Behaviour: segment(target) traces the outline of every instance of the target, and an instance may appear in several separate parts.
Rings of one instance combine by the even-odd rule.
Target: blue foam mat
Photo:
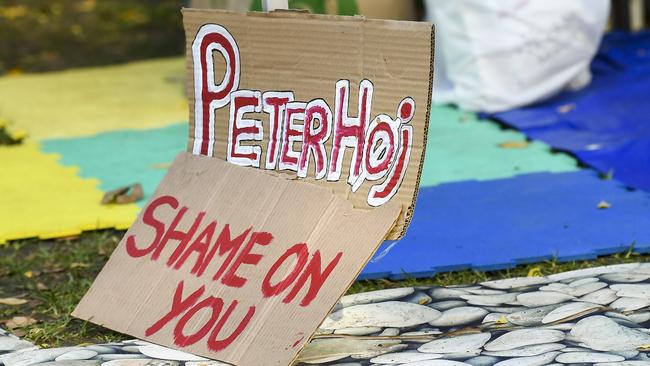
[[[556,148],[572,152],[582,161],[604,173],[612,173],[614,177],[628,186],[650,191],[650,31],[632,34],[621,32],[611,33],[605,36],[600,49],[592,64],[593,80],[589,86],[579,92],[565,93],[543,103],[524,108],[488,115],[521,130],[531,138],[541,140]]]
[[[427,277],[439,272],[464,269],[491,270],[510,268],[518,264],[537,262],[557,257],[561,261],[592,259],[599,255],[625,251],[632,246],[639,252],[650,252],[650,194],[640,191],[628,191],[615,181],[600,179],[593,170],[562,173],[534,173],[501,180],[459,182],[421,188],[412,222],[405,237],[398,242],[386,242],[361,274],[360,279]],[[609,209],[598,209],[600,200],[612,204]]]

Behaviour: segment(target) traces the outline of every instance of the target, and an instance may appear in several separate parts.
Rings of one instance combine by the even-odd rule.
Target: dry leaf
[[[24,276],[28,278],[32,278],[34,275],[33,271],[29,270],[29,271],[24,272]]]
[[[74,240],[79,238],[79,235],[69,235],[71,236],[67,236],[54,239],[57,241],[69,241]]]
[[[542,276],[541,268],[539,267],[534,267],[530,269],[527,275],[527,277],[538,277]]]
[[[576,108],[576,104],[574,103],[570,103],[558,107],[557,110],[557,112],[561,114],[565,114],[575,109]]]
[[[7,297],[9,298],[0,298],[0,305],[9,305],[13,306],[20,305],[24,304],[28,302],[28,300],[17,298],[11,297]]]
[[[134,184],[118,188],[114,190],[105,193],[101,201],[101,204],[123,204],[132,203],[140,200],[144,198],[144,192],[142,187],[140,183]]]
[[[18,337],[22,337],[28,334],[27,333],[27,332],[21,329],[16,329],[12,331],[13,334]]]
[[[525,148],[529,145],[529,141],[508,141],[498,144],[499,147],[507,149],[518,149]]]
[[[48,287],[44,284],[40,282],[39,281],[36,285],[36,288],[41,291],[45,291],[49,290],[49,287]]]
[[[37,307],[38,306],[44,303],[43,302],[43,301],[36,299],[34,300],[29,301],[28,306],[31,308]]]
[[[74,262],[70,264],[70,268],[72,269],[77,268],[86,268],[90,267],[90,265],[86,263],[78,262]]]
[[[34,324],[38,322],[39,321],[31,317],[25,316],[16,316],[11,319],[5,322],[6,326],[11,329],[16,328],[20,328],[28,326]]]
[[[607,209],[611,207],[611,204],[603,200],[599,202],[597,207],[600,209]]]

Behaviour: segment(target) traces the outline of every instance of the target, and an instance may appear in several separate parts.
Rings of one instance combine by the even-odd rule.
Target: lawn
[[[70,314],[121,239],[123,232],[109,230],[87,233],[78,237],[43,241],[35,239],[12,242],[0,247],[0,324],[6,328],[13,328],[13,332],[43,347],[50,347],[122,340],[129,337],[71,317]],[[563,263],[552,261],[521,266],[508,270],[488,272],[464,271],[438,274],[432,278],[397,281],[361,281],[354,283],[349,292],[353,293],[384,288],[423,285],[455,285],[509,277],[546,275],[581,268],[638,261],[648,261],[650,255],[635,254],[631,250],[626,253],[603,257],[590,261]]]

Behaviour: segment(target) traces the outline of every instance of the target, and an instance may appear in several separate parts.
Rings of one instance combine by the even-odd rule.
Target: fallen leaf
[[[576,104],[574,103],[570,103],[558,107],[557,110],[558,113],[565,114],[575,109],[576,108]]]
[[[615,170],[611,169],[605,174],[601,174],[601,179],[606,180],[612,180],[614,176],[614,171]]]
[[[22,337],[28,334],[27,333],[27,332],[21,329],[17,329],[12,331],[13,334],[18,337]]]
[[[540,267],[534,267],[530,269],[527,275],[527,277],[538,277],[542,276],[542,273]]]
[[[36,285],[36,288],[41,291],[45,291],[49,290],[49,287],[48,287],[44,284],[40,282],[39,281]]]
[[[0,298],[0,305],[9,305],[13,306],[25,304],[29,301],[27,300],[13,297],[10,297],[6,298]]]
[[[32,308],[33,308],[42,304],[43,304],[43,301],[37,299],[29,301],[28,306]]]
[[[69,241],[74,240],[79,238],[79,235],[69,235],[71,236],[67,236],[54,239],[57,241]]]
[[[597,206],[600,209],[607,209],[611,207],[611,204],[603,200],[599,202]]]
[[[5,322],[6,326],[11,329],[25,327],[34,324],[38,322],[38,320],[28,316],[16,316],[11,319]]]
[[[136,183],[134,184],[118,188],[114,190],[105,193],[101,201],[101,204],[123,204],[132,203],[140,200],[144,198],[144,192],[142,187],[140,183]]]
[[[508,322],[508,321],[505,315],[501,315],[497,321],[495,323],[500,325],[503,324],[507,324]]]
[[[86,268],[90,267],[90,264],[79,262],[74,262],[70,264],[70,268],[72,269],[77,268]]]
[[[34,272],[30,270],[25,272],[24,271],[24,276],[28,278],[32,278],[34,276]]]
[[[525,148],[529,145],[529,141],[508,141],[498,144],[499,147],[507,149],[518,149]]]

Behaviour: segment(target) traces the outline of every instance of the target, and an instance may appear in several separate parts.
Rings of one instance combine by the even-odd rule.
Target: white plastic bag
[[[454,103],[464,109],[491,112],[506,110],[547,98],[566,88],[583,88],[590,80],[589,64],[599,45],[609,14],[609,0],[426,0],[427,17],[436,25],[434,89],[433,98],[436,103]]]

